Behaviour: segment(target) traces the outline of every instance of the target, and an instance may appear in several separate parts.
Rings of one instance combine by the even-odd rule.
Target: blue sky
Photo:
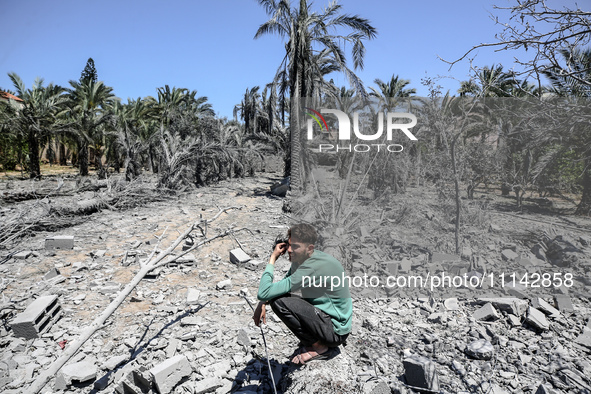
[[[66,87],[70,79],[78,80],[89,56],[94,59],[100,80],[113,87],[115,94],[123,100],[156,94],[157,88],[166,84],[198,91],[198,95],[207,97],[218,115],[231,117],[233,106],[239,102],[247,88],[270,82],[284,54],[284,44],[279,36],[268,36],[253,40],[256,29],[269,18],[256,0],[226,0],[210,1],[186,0],[106,0],[99,2],[84,0],[0,1],[0,87],[14,89],[6,73],[15,71],[29,88],[37,76]],[[458,0],[450,1],[414,0],[410,1],[340,0],[344,12],[369,19],[378,31],[377,39],[366,42],[365,68],[357,73],[369,88],[377,77],[387,82],[394,73],[410,81],[421,96],[428,92],[420,83],[422,77],[445,77],[438,82],[445,88],[455,92],[459,86],[459,81],[468,79],[470,64],[466,59],[452,68],[437,58],[456,59],[473,46],[482,42],[494,42],[494,34],[501,30],[490,18],[490,13],[503,16],[492,5],[508,6],[509,0]],[[473,65],[482,66],[501,63],[508,69],[513,67],[514,52],[498,53],[491,49],[480,49]],[[327,5],[327,1],[315,0],[312,9],[319,10]],[[346,78],[335,75],[336,85],[346,85]]]

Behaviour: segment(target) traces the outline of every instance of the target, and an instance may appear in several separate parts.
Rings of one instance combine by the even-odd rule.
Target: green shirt
[[[352,302],[349,290],[349,281],[340,262],[333,257],[323,252],[315,250],[312,255],[299,266],[293,264],[284,278],[273,284],[274,270],[274,264],[268,264],[262,275],[257,296],[260,301],[267,301],[291,292],[301,290],[302,297],[316,307],[326,313],[331,317],[335,333],[341,335],[351,333],[352,315]]]

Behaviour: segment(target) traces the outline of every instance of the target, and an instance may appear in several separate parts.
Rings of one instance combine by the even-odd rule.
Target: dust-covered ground
[[[193,244],[223,233],[228,234],[205,244],[186,256],[150,273],[41,392],[176,392],[180,393],[273,392],[272,380],[279,392],[377,393],[422,391],[499,393],[508,392],[590,392],[591,382],[591,327],[590,319],[591,219],[572,216],[573,203],[560,198],[539,199],[532,195],[522,210],[515,209],[515,201],[494,189],[479,190],[474,201],[463,200],[460,254],[455,255],[453,203],[442,192],[430,187],[408,187],[402,194],[375,196],[370,190],[345,190],[344,213],[339,216],[334,197],[341,184],[331,180],[329,167],[315,170],[318,186],[309,196],[292,203],[269,193],[270,186],[282,180],[278,171],[262,172],[255,177],[227,180],[215,185],[174,194],[156,194],[150,177],[141,178],[133,188],[113,179],[106,184],[54,175],[38,182],[2,178],[0,221],[14,223],[13,237],[0,252],[1,299],[0,358],[0,392],[25,394],[36,378],[52,364],[108,306],[140,270],[140,264],[168,248],[193,222],[201,224],[190,237]],[[346,345],[331,359],[296,368],[286,361],[298,344],[295,338],[271,312],[262,333],[253,323],[250,303],[255,307],[258,283],[276,236],[284,234],[290,222],[306,219],[316,225],[323,239],[319,247],[339,257],[351,278],[361,278],[351,286],[354,299],[353,331]],[[62,315],[37,339],[16,338],[10,324],[36,298],[56,294]],[[482,280],[478,289],[458,285],[443,293],[438,286],[406,287],[394,279],[445,275]],[[58,235],[74,236],[74,249],[46,249],[46,238]],[[238,264],[230,262],[230,251],[240,247],[253,260]],[[280,259],[275,279],[288,269],[289,261]],[[498,284],[502,275],[518,278],[511,286]],[[366,284],[371,276],[380,281],[379,285]],[[207,225],[203,222],[232,207]],[[285,205],[292,206],[292,214],[283,212]],[[181,254],[184,240],[174,253]]]

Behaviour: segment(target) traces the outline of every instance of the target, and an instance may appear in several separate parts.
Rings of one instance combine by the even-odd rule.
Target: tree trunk
[[[65,145],[61,140],[59,143],[59,163],[61,166],[65,166],[67,165],[66,150]]]
[[[455,147],[456,145],[457,137],[459,137],[459,133],[458,136],[452,140],[450,149],[451,155],[453,174],[454,178],[455,196],[456,213],[455,220],[455,253],[458,254],[460,253],[459,243],[460,221],[460,213],[461,205],[460,192],[459,177],[457,168]]]
[[[88,167],[88,143],[83,138],[79,138],[78,143],[78,154],[79,174],[82,176],[88,176],[89,172]]]
[[[585,161],[585,170],[583,174],[583,191],[581,200],[576,209],[575,215],[584,216],[591,216],[591,157],[587,157]]]
[[[34,130],[30,127],[28,135],[29,155],[29,170],[30,178],[32,179],[36,178],[40,176],[39,148],[38,144],[37,137]]]

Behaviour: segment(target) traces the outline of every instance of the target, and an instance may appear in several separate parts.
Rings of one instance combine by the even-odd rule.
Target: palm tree
[[[78,147],[78,156],[79,172],[81,176],[88,176],[88,151],[89,143],[97,142],[94,144],[100,146],[103,136],[101,127],[113,116],[107,110],[108,105],[113,105],[115,98],[112,92],[112,88],[107,86],[101,81],[95,82],[90,79],[80,81],[69,80],[71,87],[68,91],[70,106],[68,113],[72,127],[76,135]],[[97,166],[102,170],[102,152],[95,152]]]
[[[321,68],[312,61],[319,58],[318,53],[323,51],[332,59],[333,65],[346,75],[351,85],[363,95],[367,95],[360,80],[347,66],[345,57],[340,44],[347,43],[351,45],[354,68],[362,68],[365,51],[363,39],[373,39],[376,35],[376,31],[367,20],[358,16],[341,15],[341,6],[332,1],[322,13],[311,12],[310,5],[307,0],[299,0],[299,7],[292,7],[291,0],[259,0],[259,4],[264,7],[270,19],[261,25],[255,34],[255,38],[268,34],[277,34],[286,39],[286,55],[279,66],[274,81],[277,85],[282,81],[287,82],[289,87],[289,95],[292,101],[292,109],[290,113],[291,151],[291,183],[293,191],[301,188],[300,159],[301,145],[299,124],[299,99],[312,96],[314,76],[310,73]],[[349,34],[334,34],[341,28],[352,29]]]
[[[515,84],[519,84],[513,72],[505,72],[502,65],[495,66],[494,63],[490,68],[486,66],[478,71],[476,75],[476,80],[462,81],[460,89],[458,89],[458,93],[462,96],[491,97],[511,97],[511,92]]]
[[[238,112],[240,114],[240,118],[244,121],[245,129],[245,133],[253,133],[257,131],[257,126],[256,122],[258,113],[261,106],[261,95],[258,91],[260,86],[256,86],[251,89],[247,88],[241,103],[235,106],[233,112],[234,118],[237,119]]]
[[[416,88],[406,88],[410,84],[410,80],[400,79],[398,75],[393,75],[390,81],[386,83],[380,79],[375,79],[374,82],[377,85],[378,89],[371,87],[371,91],[370,95],[378,98],[383,105],[380,107],[390,108],[393,99],[410,97],[416,94]]]
[[[29,152],[29,173],[31,178],[36,178],[40,176],[40,165],[39,161],[40,157],[39,146],[41,142],[49,137],[56,123],[56,116],[65,102],[64,91],[62,87],[51,84],[45,87],[43,86],[44,80],[39,78],[34,83],[32,89],[26,89],[24,84],[19,76],[15,73],[8,74],[16,90],[17,96],[23,100],[24,106],[16,111],[14,126],[27,139]]]

